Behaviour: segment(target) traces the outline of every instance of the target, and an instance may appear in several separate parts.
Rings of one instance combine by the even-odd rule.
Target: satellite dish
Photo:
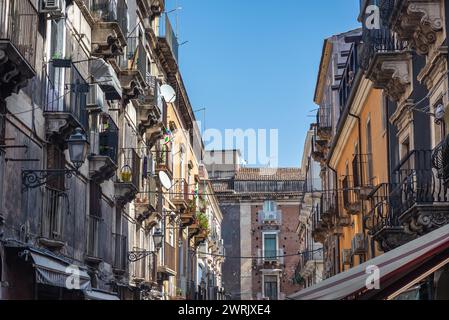
[[[159,175],[158,173],[159,179],[163,187],[169,190],[170,189],[172,188],[172,184],[171,180],[167,174],[165,172],[161,171],[160,170]]]
[[[441,104],[439,104],[435,110],[435,118],[440,121],[441,119],[442,121],[445,115],[445,109],[443,105]]]
[[[177,98],[175,90],[169,85],[165,84],[160,87],[161,94],[164,99],[167,103],[173,103],[175,102]]]

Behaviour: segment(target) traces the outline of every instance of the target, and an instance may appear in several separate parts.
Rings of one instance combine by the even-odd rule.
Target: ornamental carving
[[[411,48],[416,50],[421,55],[427,55],[431,47],[437,40],[437,33],[443,29],[443,25],[442,12],[439,0],[407,0],[395,20],[396,21],[393,27],[394,31],[398,33],[399,37],[403,40],[408,41]]]

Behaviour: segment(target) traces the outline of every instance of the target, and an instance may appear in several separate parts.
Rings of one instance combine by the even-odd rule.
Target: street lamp
[[[163,238],[164,236],[160,228],[157,228],[153,234],[153,240],[155,251],[148,251],[144,250],[134,251],[130,251],[128,254],[128,260],[131,262],[136,262],[145,258],[148,256],[155,254],[162,248]]]
[[[76,170],[64,169],[34,170],[22,170],[22,184],[25,189],[33,189],[46,184],[50,180],[59,176],[65,176],[69,178],[78,173],[87,156],[89,144],[85,134],[81,128],[77,128],[67,141],[70,159]]]

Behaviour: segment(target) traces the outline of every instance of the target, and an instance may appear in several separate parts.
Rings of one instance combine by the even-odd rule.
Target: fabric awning
[[[100,58],[91,61],[91,74],[95,80],[102,89],[105,94],[106,100],[120,100],[122,97],[122,90],[120,82],[112,66],[104,60]]]
[[[36,280],[37,283],[42,284],[76,290],[83,290],[90,289],[91,285],[90,278],[86,271],[77,266],[69,264],[52,257],[36,251],[31,251],[30,255],[33,261],[33,266],[35,270]]]
[[[298,300],[333,300],[356,299],[365,299],[369,298],[378,299],[387,299],[393,294],[406,287],[437,266],[441,267],[445,264],[449,263],[449,224],[433,232],[419,238],[383,255],[371,260],[348,271],[337,275],[322,282],[314,286],[303,290],[288,297],[289,299]],[[378,268],[380,281],[380,289],[368,289],[366,284],[370,282],[372,275],[371,271],[373,266]]]
[[[107,292],[102,291],[93,289],[94,290],[88,290],[84,291],[85,296],[86,300],[96,300],[111,301],[115,301],[120,300],[118,296],[114,294]]]

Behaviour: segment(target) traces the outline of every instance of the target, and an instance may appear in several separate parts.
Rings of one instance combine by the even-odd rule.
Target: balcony
[[[351,242],[351,253],[353,256],[358,255],[363,255],[367,254],[368,248],[368,244],[367,239],[364,234],[360,233],[359,234],[355,234],[355,235]]]
[[[398,0],[393,2],[386,2],[383,6],[391,12],[390,26],[392,30],[396,32],[402,41],[407,41],[410,47],[416,50],[419,55],[426,55],[430,52],[438,37],[443,32],[444,22],[444,10],[439,0]]]
[[[341,113],[346,108],[353,89],[355,84],[355,79],[357,74],[359,70],[359,64],[358,57],[359,43],[353,43],[350,50],[348,55],[346,64],[343,73],[341,77],[340,85],[338,90],[340,109]],[[342,119],[342,117],[339,118]]]
[[[431,150],[416,150],[411,152],[400,164],[395,171],[395,182],[397,186],[393,192],[393,196],[396,197],[398,205],[397,212],[400,212],[399,222],[406,227],[406,231],[413,234],[422,235],[430,232],[449,223],[449,193],[444,184],[444,180],[439,179],[437,170],[433,169],[433,161],[432,156],[434,152]]]
[[[156,157],[156,172],[163,171],[170,177],[173,177],[173,160],[172,147],[172,143],[170,142],[166,144],[166,143],[161,142],[160,144],[157,144]]]
[[[314,275],[316,271],[318,265],[323,264],[323,251],[321,245],[310,245],[307,249],[308,251],[300,257],[299,268],[299,273],[303,279]]]
[[[29,79],[33,78],[35,75],[37,40],[37,34],[38,14],[34,7],[29,0],[0,0],[0,73],[2,76],[0,79],[0,98],[5,99],[14,93],[18,93],[20,89],[24,88],[27,84]]]
[[[354,190],[360,200],[366,200],[368,195],[372,192],[373,188],[373,160],[371,154],[355,154],[351,165],[353,174]]]
[[[148,72],[144,73],[146,86],[143,91],[143,93],[136,102],[136,107],[138,111],[139,130],[141,134],[146,133],[151,145],[155,144],[156,141],[162,138],[163,132],[163,125],[162,121],[163,115],[163,111],[165,107],[165,103],[160,94],[160,89],[157,77],[151,76]]]
[[[331,139],[332,135],[332,108],[330,107],[320,107],[318,112],[317,115],[317,136],[321,139],[329,141]]]
[[[176,248],[167,243],[164,244],[163,252],[164,254],[163,259],[163,263],[162,265],[158,267],[158,272],[162,273],[165,277],[163,278],[166,278],[170,276],[176,276],[177,272],[176,262]]]
[[[160,58],[163,62],[163,66],[167,73],[172,75],[178,73],[178,52],[179,46],[177,37],[170,22],[169,18],[167,14],[160,17],[159,25],[158,40],[157,50]]]
[[[282,224],[282,213],[280,210],[274,211],[266,211],[262,210],[258,212],[258,220],[260,225],[261,223],[263,231],[264,230],[275,230],[279,229]]]
[[[76,68],[72,64],[70,80],[70,84],[66,84],[59,80],[62,76],[59,68],[50,67],[50,74],[47,78],[46,85],[46,92],[43,109],[46,120],[46,127],[47,135],[55,144],[63,145],[75,128],[82,128],[87,131],[88,127],[88,112],[86,106],[86,98],[89,91],[89,87]],[[66,85],[71,89],[67,93],[65,89]]]
[[[432,161],[433,166],[437,171],[437,177],[442,180],[445,187],[448,188],[449,186],[449,135],[433,150]]]
[[[272,250],[266,250],[264,251],[261,249],[258,250],[258,255],[257,264],[259,267],[271,269],[269,268],[278,268],[284,265],[285,263],[284,259],[285,260],[284,256],[285,254],[284,249]]]
[[[127,247],[128,245],[126,236],[119,234],[113,234],[114,248],[114,254],[113,269],[115,273],[120,274],[124,274],[127,268],[127,254],[128,252]]]
[[[329,149],[329,141],[319,136],[318,131],[319,131],[318,124],[314,124],[314,133],[312,137],[312,151],[311,153],[313,160],[322,164],[326,161],[327,154]]]
[[[364,221],[365,226],[369,231],[369,235],[378,243],[379,249],[385,252],[390,251],[407,243],[415,238],[414,236],[406,233],[404,227],[400,225],[397,214],[395,214],[395,208],[399,206],[397,202],[399,199],[392,197],[392,190],[396,188],[391,184],[380,184],[371,193],[368,198],[371,204],[371,209]]]
[[[94,23],[92,31],[92,55],[107,59],[116,57],[122,55],[127,44],[128,28],[128,16],[126,0],[84,0],[87,7],[90,10]]]
[[[115,174],[117,169],[118,143],[118,139],[119,129],[109,115],[101,115],[100,129],[99,132],[91,132],[91,154],[89,157],[89,164],[90,178],[97,183],[100,184],[112,178]]]
[[[102,261],[100,253],[100,238],[101,226],[103,221],[101,217],[97,215],[88,215],[88,228],[87,232],[88,236],[87,240],[86,259],[88,262],[99,263]]]
[[[136,284],[147,284],[149,285],[156,284],[157,280],[157,256],[154,252],[148,256],[138,261],[133,264],[132,277],[132,281]],[[135,248],[134,251],[146,251],[143,249],[139,248]]]
[[[146,70],[140,66],[146,62],[146,53],[144,48],[144,44],[140,41],[138,37],[128,37],[127,52],[125,56],[120,56],[118,60],[119,74],[120,83],[123,90],[123,97],[126,103],[132,100],[135,100],[142,96],[146,87],[145,76],[146,78]]]
[[[312,217],[312,236],[315,241],[320,243],[324,243],[326,237],[328,226],[326,222],[322,220],[320,206],[317,206],[313,208],[313,209],[311,217]]]
[[[145,222],[145,228],[150,231],[159,222],[162,217],[158,210],[158,194],[156,178],[152,176],[148,176],[145,181],[144,188],[143,192],[138,195],[135,202],[135,212],[136,218],[140,223]]]
[[[356,190],[354,186],[353,177],[349,176],[344,176],[341,182],[343,206],[347,213],[351,215],[356,215],[361,213],[361,202],[357,194]]]
[[[47,247],[54,249],[61,249],[65,244],[63,240],[64,218],[68,213],[69,206],[67,193],[62,191],[48,187],[45,187],[43,200],[41,222],[41,238],[39,239],[39,243]]]
[[[115,183],[115,196],[117,200],[118,205],[122,207],[131,202],[135,199],[140,190],[141,161],[141,159],[134,148],[129,148],[127,149],[122,149],[120,153],[123,158],[123,165],[119,171],[117,175],[117,180]]]
[[[181,213],[180,218],[181,216],[182,226],[184,228],[189,227],[190,231],[194,230],[198,227],[196,217],[197,208],[196,201],[197,200],[191,199],[188,202],[186,210],[182,212]]]
[[[185,179],[178,179],[174,181],[174,185],[172,189],[171,196],[171,202],[180,210],[178,211],[182,213],[186,211],[188,207],[191,200],[193,200],[193,195],[190,191],[188,183]]]
[[[412,57],[411,53],[406,49],[408,44],[398,39],[397,35],[393,33],[388,29],[382,29],[378,30],[365,30],[360,52],[360,62],[361,66],[365,71],[366,75],[373,83],[375,88],[385,90],[386,94],[394,101],[398,101],[409,95],[406,92],[410,90],[410,86],[412,79],[412,65],[411,61]]]

